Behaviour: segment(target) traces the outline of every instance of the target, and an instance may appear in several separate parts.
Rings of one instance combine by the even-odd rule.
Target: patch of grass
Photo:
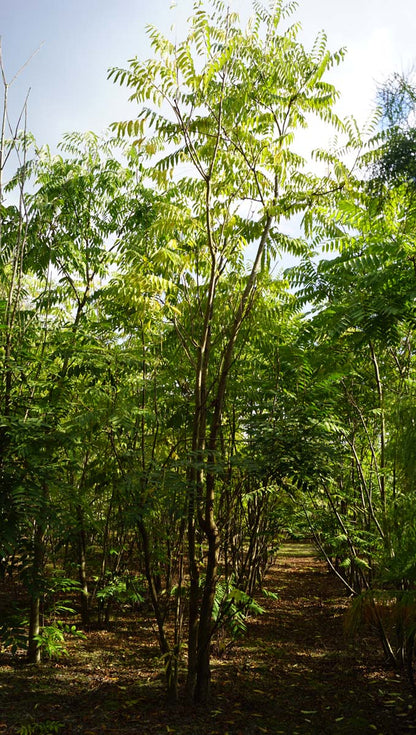
[[[317,553],[315,548],[313,544],[304,542],[289,542],[281,545],[277,553],[279,557],[288,558],[297,558],[316,557]]]

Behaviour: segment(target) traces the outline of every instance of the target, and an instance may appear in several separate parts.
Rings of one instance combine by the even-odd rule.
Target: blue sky
[[[145,32],[146,24],[151,23],[166,31],[174,24],[174,33],[180,39],[187,18],[192,10],[192,0],[177,0],[176,8],[170,10],[170,0],[40,0],[0,0],[0,28],[6,72],[9,80],[37,47],[43,42],[42,47],[21,74],[10,90],[11,112],[15,115],[30,86],[29,125],[39,144],[49,143],[53,148],[65,132],[75,130],[103,131],[111,121],[134,117],[134,109],[127,102],[127,91],[106,80],[107,69],[112,66],[123,66],[133,56],[148,57],[149,47]],[[409,71],[416,54],[416,15],[415,0],[302,0],[293,18],[301,20],[306,44],[310,44],[318,31],[323,28],[327,33],[329,46],[333,50],[345,45],[348,49],[348,56],[342,67],[334,73],[334,80],[342,94],[339,110],[342,114],[354,114],[362,121],[368,116],[374,97],[375,83],[382,81],[391,71]],[[230,0],[230,4],[246,18],[251,6],[250,0]]]
[[[30,87],[28,125],[39,145],[49,144],[53,152],[65,132],[92,130],[97,133],[104,132],[111,122],[135,118],[135,107],[129,103],[127,90],[107,80],[108,67],[127,65],[127,60],[135,56],[146,59],[151,53],[145,30],[147,24],[153,24],[167,34],[174,25],[173,36],[180,40],[185,32],[186,20],[192,13],[193,0],[176,0],[176,7],[170,9],[173,0],[0,0],[0,28],[4,63],[9,81],[42,42],[41,47],[10,89],[10,118],[15,121]],[[332,80],[341,93],[337,111],[341,116],[353,114],[362,125],[369,116],[375,100],[376,85],[393,72],[409,72],[416,58],[416,0],[300,0],[298,9],[292,17],[302,23],[302,40],[308,48],[322,28],[328,35],[328,46],[332,50],[347,46],[347,55],[342,65],[332,71]],[[332,133],[313,123],[298,141],[298,151],[305,155],[313,148],[326,145]],[[251,0],[226,0],[246,20],[253,6]],[[288,234],[299,236],[299,225],[296,219],[285,226]],[[293,258],[284,255],[281,265],[287,267],[293,263]]]

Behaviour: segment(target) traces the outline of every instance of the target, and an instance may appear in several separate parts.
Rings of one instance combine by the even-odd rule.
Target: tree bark
[[[40,614],[42,594],[42,589],[44,554],[44,529],[41,524],[36,523],[34,531],[33,542],[34,546],[31,585],[31,602],[30,607],[29,630],[27,657],[29,663],[39,664],[41,660],[41,647],[36,637],[39,635],[41,629],[40,620]]]
[[[89,605],[89,595],[87,575],[86,556],[86,537],[83,519],[83,515],[81,506],[77,505],[78,531],[78,557],[79,579],[81,588],[80,593],[81,619],[84,629],[88,630],[90,622]]]

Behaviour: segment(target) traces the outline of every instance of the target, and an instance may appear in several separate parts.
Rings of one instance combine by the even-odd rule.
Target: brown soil
[[[362,733],[397,735],[416,732],[416,700],[402,676],[385,668],[377,640],[368,632],[354,640],[344,637],[343,616],[349,603],[336,579],[328,573],[324,564],[313,556],[309,547],[285,545],[269,575],[268,590],[277,593],[279,598],[260,598],[266,613],[248,623],[247,634],[221,657],[213,658],[212,702],[209,708],[190,708],[181,703],[169,707],[164,700],[161,666],[151,623],[144,620],[122,620],[109,631],[91,632],[86,640],[71,644],[70,657],[57,663],[47,662],[37,668],[4,658],[0,666],[0,733],[40,734],[129,735],[160,735],[168,733],[179,735],[246,735],[277,734],[340,735]]]

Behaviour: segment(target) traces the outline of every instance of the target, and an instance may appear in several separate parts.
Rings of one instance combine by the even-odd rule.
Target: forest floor
[[[263,615],[249,621],[246,635],[231,647],[223,657],[213,659],[212,701],[209,708],[190,708],[181,703],[171,707],[164,702],[160,660],[151,624],[143,620],[121,619],[108,631],[92,631],[85,640],[72,642],[69,657],[58,662],[44,662],[38,668],[3,657],[0,661],[0,733],[51,735],[54,731],[64,735],[151,735],[260,735],[264,733],[271,735],[350,735],[360,734],[397,735],[416,732],[416,700],[405,680],[398,674],[385,668],[378,642],[368,631],[353,640],[343,634],[343,618],[349,603],[339,583],[306,545],[284,545],[268,576],[267,588],[279,598],[263,597],[259,600],[265,611]]]

